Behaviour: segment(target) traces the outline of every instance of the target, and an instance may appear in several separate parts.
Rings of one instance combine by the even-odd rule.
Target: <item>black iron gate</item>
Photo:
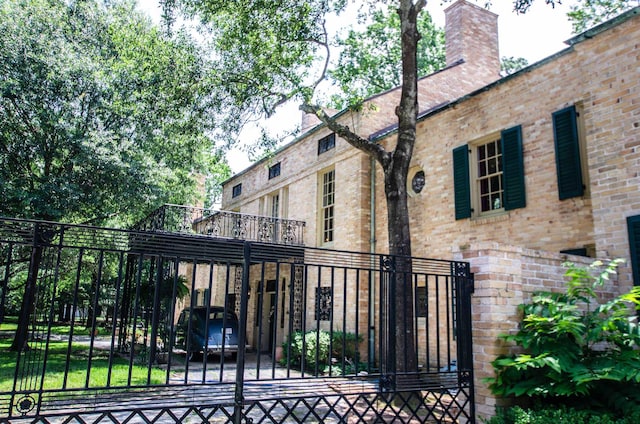
[[[406,266],[398,270],[396,257],[309,248],[290,244],[267,244],[198,234],[196,225],[190,235],[161,231],[130,231],[0,218],[0,422],[80,422],[84,423],[183,422],[474,422],[470,299],[473,282],[467,263],[413,258],[400,258]],[[397,284],[403,284],[408,295],[403,304],[391,299]],[[399,337],[411,337],[411,349],[400,352],[395,346]]]

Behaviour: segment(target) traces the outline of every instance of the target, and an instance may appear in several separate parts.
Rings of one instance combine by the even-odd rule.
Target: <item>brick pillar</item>
[[[490,391],[483,379],[494,375],[491,363],[499,354],[507,354],[508,350],[498,338],[500,334],[514,332],[518,327],[517,306],[523,302],[521,270],[521,256],[515,247],[507,249],[496,244],[487,243],[456,253],[460,255],[458,259],[469,262],[475,277],[475,289],[472,298],[472,322],[474,371],[476,410],[477,416],[486,417],[494,415],[496,405],[505,405],[506,401],[495,397]]]
[[[561,264],[568,260],[583,266],[590,264],[594,259],[528,249],[496,243],[487,242],[472,244],[466,249],[453,252],[455,260],[468,261],[475,278],[475,289],[472,299],[472,319],[474,378],[476,409],[478,417],[489,417],[494,415],[496,406],[510,405],[510,400],[494,396],[482,379],[495,376],[491,362],[500,355],[512,353],[512,349],[499,339],[499,335],[507,333],[513,334],[517,331],[521,317],[517,309],[520,304],[530,301],[531,294],[536,291],[564,291],[566,286],[565,269]],[[601,290],[610,297],[617,294],[617,284],[613,282]]]

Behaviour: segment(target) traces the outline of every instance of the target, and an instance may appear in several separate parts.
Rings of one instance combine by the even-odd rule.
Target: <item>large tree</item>
[[[209,26],[211,39],[217,49],[219,85],[227,88],[224,104],[231,119],[229,129],[241,124],[236,118],[259,115],[270,116],[279,105],[292,100],[300,102],[302,111],[314,114],[332,130],[353,146],[374,157],[384,173],[384,189],[387,202],[389,253],[398,258],[411,256],[411,243],[406,181],[416,136],[418,61],[417,55],[419,39],[418,18],[426,4],[426,0],[401,0],[391,3],[398,14],[399,24],[401,85],[401,99],[396,111],[398,118],[397,142],[389,149],[372,142],[328,116],[317,102],[315,89],[326,77],[329,64],[330,42],[325,22],[329,14],[343,10],[346,2],[327,0],[242,0],[230,2],[225,0],[178,0],[178,4]],[[413,371],[417,369],[413,332],[413,319],[409,317],[392,324],[398,334],[395,366],[397,371]],[[397,260],[395,265],[398,277],[392,288],[395,292],[394,306],[397,311],[411,311],[413,303],[411,285],[407,281],[405,272],[410,272],[410,260]],[[373,1],[368,4],[374,10],[379,4]],[[173,0],[165,0],[165,6],[171,7]]]
[[[164,202],[185,203],[195,201],[202,177],[225,178],[229,170],[210,136],[217,99],[211,93],[209,64],[189,37],[180,33],[169,39],[146,18],[135,10],[135,3],[117,0],[104,4],[96,0],[0,0],[0,156],[0,215],[72,222],[111,223],[128,224]],[[12,347],[17,350],[25,346],[28,314],[33,306],[42,251],[38,246],[31,254],[30,267],[25,272],[19,324]]]
[[[0,170],[0,215],[77,222],[105,223],[109,217],[118,216],[119,222],[130,222],[162,203],[194,202],[200,176],[228,176],[228,168],[209,135],[214,121],[215,99],[210,92],[209,64],[195,43],[184,32],[168,38],[145,17],[135,10],[135,2],[117,0],[103,4],[98,0],[75,1],[51,0],[0,0]]]
[[[339,88],[338,94],[332,96],[331,106],[336,109],[357,106],[365,99],[373,95],[398,86],[402,83],[402,55],[400,39],[400,17],[395,8],[391,5],[373,12],[371,22],[361,29],[350,29],[345,36],[339,36],[336,43],[340,51],[337,63],[329,71],[329,77]],[[434,24],[430,14],[425,11],[418,16],[418,30],[421,36],[418,45],[417,57],[418,75],[424,76],[442,68],[446,65],[444,31]]]

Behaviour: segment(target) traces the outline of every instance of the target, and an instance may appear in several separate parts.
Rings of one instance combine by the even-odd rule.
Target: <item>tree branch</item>
[[[347,126],[340,124],[334,119],[328,116],[327,114],[320,106],[308,104],[304,104],[299,107],[303,112],[315,115],[321,122],[354,147],[374,157],[385,168],[391,159],[391,155],[380,145],[363,138],[356,134]]]

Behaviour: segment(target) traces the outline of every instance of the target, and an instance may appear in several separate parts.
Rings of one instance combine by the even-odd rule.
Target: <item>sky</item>
[[[490,10],[498,15],[498,28],[500,57],[524,57],[531,64],[543,59],[567,47],[564,42],[572,37],[571,25],[567,18],[566,13],[570,10],[570,6],[577,4],[579,0],[563,0],[561,5],[556,5],[554,9],[542,0],[536,0],[528,12],[524,15],[513,12],[513,0],[493,0]],[[234,174],[240,172],[251,164],[245,153],[237,149],[228,152],[227,158]],[[450,5],[450,1],[443,4],[442,0],[428,0],[427,8],[437,26],[444,28],[444,9]],[[160,16],[160,11],[157,0],[138,0],[139,8],[151,16],[154,21],[159,22]],[[273,121],[278,123],[286,121],[292,122],[291,116],[298,116],[293,124],[299,124],[300,113],[295,104],[285,108],[274,117]],[[241,141],[250,143],[253,138],[257,137],[257,131],[248,130],[241,136]],[[349,19],[340,19],[341,22],[349,22]],[[480,5],[484,5],[484,1],[479,1]]]

